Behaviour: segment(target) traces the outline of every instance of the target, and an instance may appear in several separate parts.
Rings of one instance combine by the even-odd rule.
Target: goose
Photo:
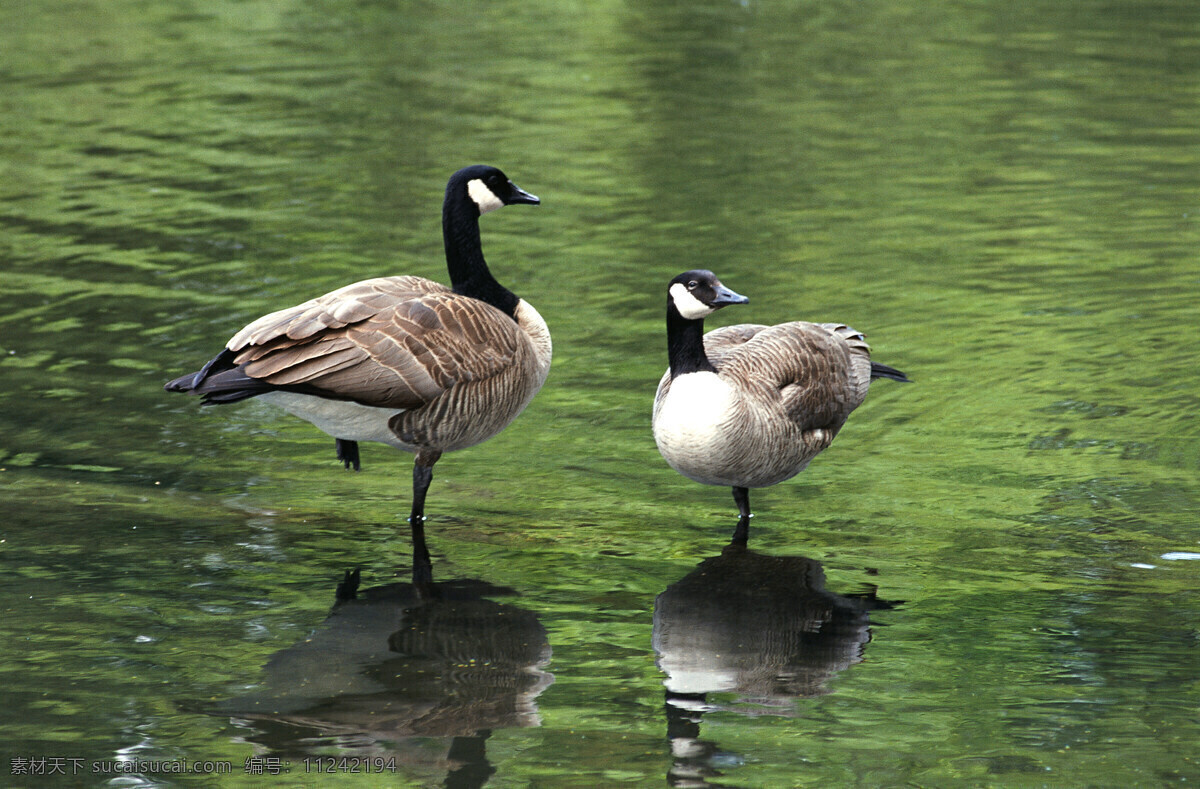
[[[520,414],[546,381],[553,347],[546,323],[530,304],[496,282],[482,254],[479,216],[509,204],[540,204],[539,198],[519,188],[498,168],[478,164],[455,172],[448,181],[443,206],[443,237],[451,287],[417,276],[392,276],[364,280],[257,319],[236,333],[221,352],[198,371],[165,383],[165,390],[202,396],[204,405],[232,403],[254,397],[279,406],[335,438],[337,457],[346,468],[361,468],[358,441],[375,441],[415,454],[411,524],[415,581],[431,581],[431,567],[423,529],[425,501],[436,463],[443,453],[476,445],[497,434]]]
[[[668,464],[683,476],[703,484],[731,487],[740,518],[733,540],[746,544],[750,516],[749,489],[772,486],[799,474],[815,456],[829,446],[851,412],[863,402],[872,378],[887,378],[908,383],[905,373],[871,360],[864,335],[845,325],[792,322],[771,326],[748,324],[729,326],[703,334],[703,319],[724,306],[748,303],[749,299],[725,287],[711,271],[698,269],[682,273],[669,282],[667,304],[667,337],[669,366],[656,389],[652,425],[657,448]]]

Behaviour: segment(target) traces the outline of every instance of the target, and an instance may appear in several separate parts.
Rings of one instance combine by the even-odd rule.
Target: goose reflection
[[[707,786],[706,779],[720,774],[719,767],[740,765],[740,756],[722,751],[716,743],[700,739],[700,725],[704,712],[722,708],[709,703],[708,693],[736,693],[736,702],[723,708],[750,715],[796,715],[795,700],[829,693],[826,683],[838,673],[861,661],[871,637],[869,611],[893,606],[876,598],[874,591],[858,595],[840,595],[826,590],[822,563],[805,557],[772,557],[750,550],[737,538],[718,555],[703,561],[694,571],[662,592],[654,602],[653,641],[658,666],[665,674],[665,706],[673,763],[667,777],[670,786]]]
[[[244,738],[290,760],[293,772],[300,769],[297,758],[322,756],[389,757],[375,764],[395,764],[415,772],[446,774],[446,787],[480,787],[494,771],[486,756],[485,743],[493,729],[539,726],[536,698],[554,679],[544,669],[552,656],[546,631],[533,612],[484,597],[511,594],[512,590],[470,580],[419,584],[397,583],[359,591],[359,571],[354,570],[338,585],[335,603],[328,617],[310,637],[273,655],[265,666],[263,681],[255,692],[220,704],[215,711],[231,717],[250,732]]]

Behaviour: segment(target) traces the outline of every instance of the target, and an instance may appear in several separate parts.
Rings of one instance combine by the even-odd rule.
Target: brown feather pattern
[[[327,396],[376,407],[404,409],[388,423],[400,440],[413,446],[450,450],[477,443],[495,434],[516,417],[542,385],[549,362],[549,339],[546,333],[544,349],[536,346],[527,328],[485,302],[455,293],[439,283],[408,275],[362,281],[253,322],[227,344],[248,376],[278,386],[300,386]]]
[[[771,326],[744,324],[717,329],[704,335],[705,353],[721,380],[733,388],[733,404],[707,446],[696,448],[689,458],[677,455],[671,464],[688,477],[706,483],[750,488],[769,486],[794,476],[830,444],[852,411],[864,401],[870,381],[869,348],[861,334],[844,325],[793,322]],[[669,369],[661,379],[655,401],[656,420],[673,383]]]

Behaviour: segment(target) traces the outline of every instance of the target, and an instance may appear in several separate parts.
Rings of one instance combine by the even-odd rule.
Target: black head
[[[689,320],[700,320],[723,306],[748,303],[748,298],[726,288],[712,272],[707,270],[692,270],[683,273],[671,280],[668,291],[670,302],[682,318]]]
[[[521,204],[540,204],[539,198],[519,188],[500,170],[494,167],[483,165],[475,165],[461,169],[452,175],[447,185],[447,198],[458,192],[466,194],[478,209],[481,215],[504,205]]]

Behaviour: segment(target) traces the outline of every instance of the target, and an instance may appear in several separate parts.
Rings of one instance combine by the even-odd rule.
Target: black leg
[[[749,518],[751,515],[748,489],[744,487],[733,487],[732,490],[734,499],[739,511],[739,518]]]
[[[414,586],[418,587],[418,592],[423,588],[427,590],[433,583],[431,558],[426,545],[423,524],[414,523],[412,527],[413,551],[413,559],[412,578]]]
[[[477,789],[484,786],[497,769],[489,763],[486,754],[486,741],[491,734],[491,730],[480,730],[473,736],[460,736],[453,739],[446,759],[456,765],[449,771],[443,784],[446,789]]]
[[[358,442],[350,440],[336,439],[337,459],[343,462],[346,469],[353,468],[356,472],[361,469]]]
[[[413,502],[410,518],[413,546],[413,584],[432,584],[432,572],[431,561],[424,536],[424,506],[427,493],[433,477],[433,467],[442,454],[437,451],[419,451],[417,455],[413,473]]]
[[[731,543],[746,545],[748,541],[748,529],[751,516],[748,489],[743,487],[732,487],[733,496],[739,511],[739,519],[732,538]]]
[[[748,534],[750,519],[747,517],[742,517],[738,521],[731,539],[731,544],[742,546],[746,546],[748,542]]]
[[[335,598],[339,602],[356,599],[358,589],[360,584],[361,574],[360,568],[355,568],[353,571],[349,570],[345,571],[343,579],[336,587]]]
[[[433,475],[433,467],[441,453],[430,453],[420,452],[417,456],[413,472],[413,495],[411,515],[409,521],[415,524],[424,520],[424,507],[427,494]]]

